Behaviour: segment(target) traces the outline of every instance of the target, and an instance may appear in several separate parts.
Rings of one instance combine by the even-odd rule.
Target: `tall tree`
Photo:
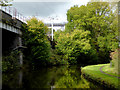
[[[50,44],[47,38],[46,34],[48,30],[47,26],[45,26],[43,22],[38,20],[36,20],[38,19],[34,17],[32,18],[31,19],[27,21],[27,27],[25,24],[23,31],[23,38],[25,45],[26,47],[27,45],[26,53],[24,54],[28,57],[27,58],[29,61],[29,63],[31,59],[31,63],[37,66],[44,65],[48,64],[50,53]]]
[[[96,54],[102,62],[103,59],[103,62],[109,58],[109,53],[117,48],[118,48],[118,39],[116,38],[118,35],[118,29],[117,25],[118,25],[116,13],[116,8],[112,7],[112,5],[108,2],[90,2],[85,6],[79,6],[81,7],[76,6],[72,7],[68,10],[67,15],[68,23],[66,25],[66,32],[71,33],[75,30],[77,29],[80,30],[89,31],[92,33],[90,34],[91,38],[90,43],[93,49],[96,53]]]

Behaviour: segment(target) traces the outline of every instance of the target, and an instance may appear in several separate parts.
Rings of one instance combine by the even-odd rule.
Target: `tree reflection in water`
[[[76,72],[75,73],[75,68],[74,70],[70,69],[71,70],[66,70],[64,76],[59,79],[55,84],[55,87],[58,88],[89,88],[89,82],[88,82],[80,75]]]
[[[51,67],[42,68],[39,70],[30,70],[26,69],[28,70],[15,71],[11,73],[10,72],[8,73],[3,73],[2,78],[3,89],[8,90],[10,90],[12,88],[21,88],[27,90],[31,89],[32,88],[47,88],[51,89],[56,88],[92,88],[96,87],[101,88],[98,86],[94,85],[91,83],[87,81],[81,76],[80,67],[81,66],[67,66]]]

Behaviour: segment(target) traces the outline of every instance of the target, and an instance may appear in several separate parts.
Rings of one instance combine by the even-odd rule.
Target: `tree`
[[[0,6],[10,6],[13,5],[9,3],[13,1],[14,0],[0,0]]]
[[[59,33],[60,34],[59,37],[57,33],[56,35],[55,33],[55,40],[57,40],[57,44],[56,47],[58,54],[63,55],[64,55],[64,60],[66,60],[70,63],[68,64],[75,64],[79,62],[83,62],[82,61],[83,60],[82,58],[81,61],[78,60],[80,60],[80,57],[79,59],[80,54],[85,55],[88,53],[91,48],[91,46],[89,42],[90,41],[90,37],[89,36],[90,32],[88,31],[78,30],[74,30],[71,34],[69,33],[63,33],[65,32]]]
[[[55,39],[57,42],[56,49],[58,53],[58,54],[63,55],[64,60],[67,60],[70,64],[81,63],[90,63],[88,64],[102,63],[109,62],[110,58],[109,57],[110,52],[116,50],[114,49],[118,48],[118,40],[116,37],[118,36],[118,32],[116,12],[116,8],[114,8],[107,2],[99,2],[101,3],[96,2],[92,2],[90,3],[89,3],[85,6],[83,5],[79,7],[77,6],[72,7],[68,10],[67,14],[67,18],[68,22],[66,25],[65,31],[55,33]]]
[[[48,30],[47,26],[45,26],[43,22],[38,20],[36,20],[38,19],[34,17],[32,18],[31,19],[27,21],[27,25],[24,25],[23,34],[23,38],[25,45],[26,47],[27,45],[27,48],[25,54],[26,55],[28,60],[30,60],[29,62],[35,66],[46,65],[47,65],[49,60],[50,54],[50,43],[47,38],[46,34]]]
[[[70,8],[67,12],[67,18],[68,24],[67,22],[65,30],[68,32],[69,32],[73,31],[76,27],[77,23],[78,25],[77,20],[81,18],[85,15],[86,15],[87,11],[87,10],[86,6],[82,5],[81,7],[75,6]]]
[[[117,35],[118,31],[117,22],[118,21],[115,13],[115,9],[114,12],[111,5],[107,2],[91,2],[84,6],[79,6],[81,7],[75,6],[70,8],[67,13],[68,21],[68,23],[66,25],[66,32],[71,33],[73,33],[71,32],[77,29],[80,30],[89,31],[91,32],[90,35],[91,38],[90,43],[92,47],[97,54],[100,60],[104,62],[108,62],[109,61],[104,61],[106,60],[109,58],[109,53],[117,48],[118,48],[118,41],[116,37],[119,35]],[[104,57],[104,60],[103,59]]]

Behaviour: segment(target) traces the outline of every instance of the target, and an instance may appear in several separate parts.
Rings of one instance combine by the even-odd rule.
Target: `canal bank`
[[[120,77],[118,75],[111,73],[106,72],[105,69],[105,68],[109,66],[111,64],[99,64],[97,65],[92,65],[86,66],[81,68],[82,76],[88,80],[101,85],[108,88],[115,88],[113,89],[117,88],[115,89],[119,88],[120,89],[119,85],[120,87]],[[110,70],[110,67],[109,68]]]

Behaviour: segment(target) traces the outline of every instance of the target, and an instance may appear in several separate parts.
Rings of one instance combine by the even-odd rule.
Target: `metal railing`
[[[0,6],[0,9],[5,12],[11,15],[13,19],[14,18],[15,18],[25,23],[26,23],[26,21],[28,18],[24,16],[20,13],[19,13],[15,7],[7,6]]]

